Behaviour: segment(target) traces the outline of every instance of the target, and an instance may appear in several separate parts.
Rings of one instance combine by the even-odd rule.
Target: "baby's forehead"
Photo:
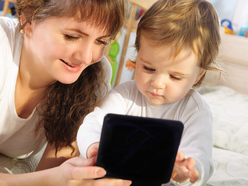
[[[155,42],[152,40],[145,39],[143,38],[140,44],[141,45],[138,52],[139,57],[143,59],[147,59],[147,61],[152,61],[156,60],[161,61],[170,61],[172,62],[188,60],[189,59],[194,61],[198,63],[199,59],[199,57],[192,48],[188,45],[183,45],[179,46],[168,43],[164,44],[159,43]]]
[[[141,40],[140,44],[141,46],[139,47],[142,47],[142,44],[146,43],[151,46],[151,49],[158,51],[156,52],[161,52],[170,50],[170,54],[171,58],[174,58],[181,54],[182,52],[186,53],[185,52],[189,53],[194,52],[197,56],[198,54],[198,50],[195,44],[186,43],[170,42],[156,41],[146,37],[141,37],[140,40]]]

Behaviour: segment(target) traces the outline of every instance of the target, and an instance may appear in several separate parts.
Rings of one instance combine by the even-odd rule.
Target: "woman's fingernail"
[[[96,175],[99,176],[104,176],[106,173],[107,172],[103,169],[99,169],[96,171]]]
[[[124,184],[124,185],[129,186],[130,186],[132,182],[129,180],[123,180]]]

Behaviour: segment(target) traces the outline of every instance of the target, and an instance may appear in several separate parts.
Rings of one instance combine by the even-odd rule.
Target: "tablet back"
[[[107,177],[111,177],[132,180],[134,185],[147,185],[154,186],[169,182],[172,172],[183,129],[183,125],[180,121],[160,119],[112,114],[107,114],[104,119],[96,165],[104,168],[107,172]]]

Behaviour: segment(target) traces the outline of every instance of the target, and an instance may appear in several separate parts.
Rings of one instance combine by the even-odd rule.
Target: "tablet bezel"
[[[107,114],[104,119],[101,135],[96,165],[104,168],[107,172],[106,177],[111,177],[131,180],[134,182],[153,182],[158,185],[169,182],[170,180],[177,152],[181,139],[184,126],[181,121],[144,117],[115,114]],[[135,151],[139,152],[146,152],[139,156],[137,155]],[[145,171],[145,170],[149,165],[152,170],[149,169]],[[161,150],[159,147],[166,149],[166,151]],[[168,137],[164,137],[166,132]],[[126,169],[124,172],[121,168]],[[142,144],[146,139],[146,143]],[[160,153],[164,153],[161,157]],[[115,157],[117,153],[119,157]],[[149,156],[154,156],[153,159]],[[159,139],[154,140],[155,138]],[[147,164],[145,167],[144,164]],[[132,139],[132,143],[130,143]]]

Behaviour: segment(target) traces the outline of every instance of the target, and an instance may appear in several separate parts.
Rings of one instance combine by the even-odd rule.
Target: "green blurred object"
[[[111,85],[113,85],[113,83],[116,72],[117,67],[117,63],[116,58],[119,52],[119,50],[120,46],[119,46],[118,42],[114,41],[116,42],[114,42],[110,45],[109,54],[109,55],[111,59],[112,72]]]

